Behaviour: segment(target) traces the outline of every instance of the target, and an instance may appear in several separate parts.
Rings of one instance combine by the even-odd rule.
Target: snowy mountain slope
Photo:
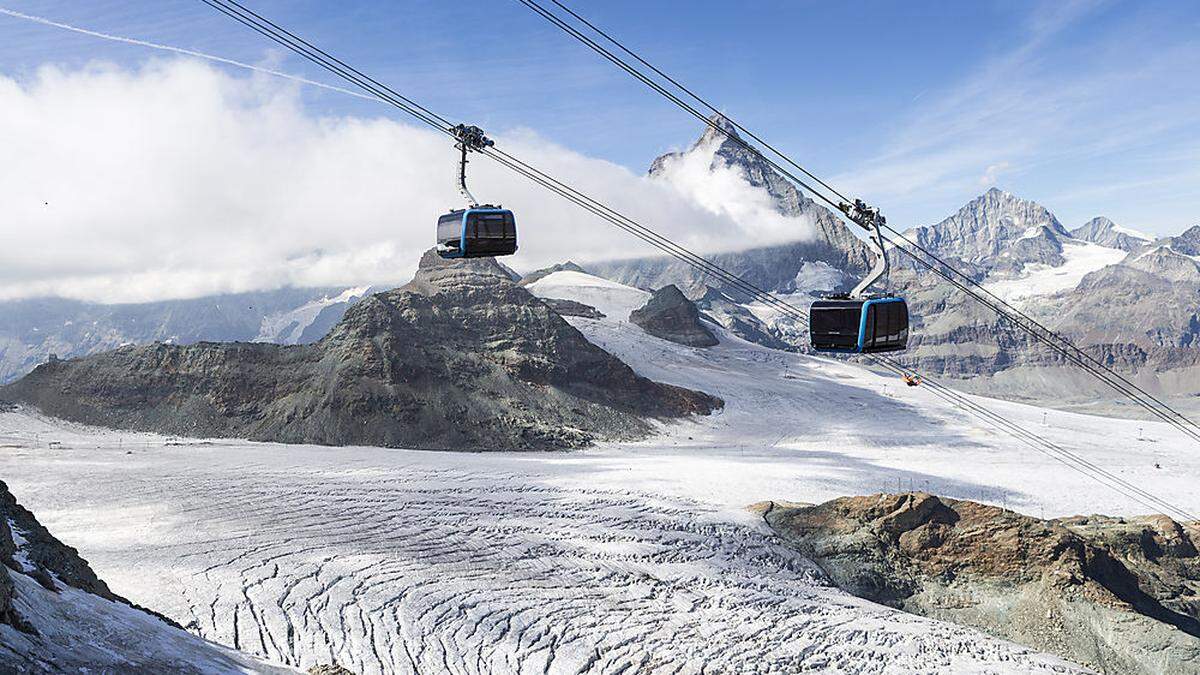
[[[1086,275],[1106,267],[1120,263],[1128,253],[1120,249],[1080,241],[1064,240],[1061,248],[1062,264],[1057,266],[1040,263],[1031,263],[1018,273],[994,274],[989,276],[984,288],[1007,301],[1021,306],[1020,300],[1033,300],[1058,293],[1075,289]]]
[[[477,454],[259,444],[229,441],[167,445],[161,437],[88,429],[20,412],[0,414],[0,470],[49,523],[78,546],[119,593],[154,605],[207,638],[301,667],[334,659],[358,672],[581,670],[585,672],[811,669],[837,673],[978,672],[1076,672],[1059,661],[974,632],[861,602],[825,585],[808,563],[775,541],[745,505],[767,499],[817,503],[837,496],[915,488],[1007,506],[1035,515],[1145,512],[1142,506],[1089,481],[1023,444],[985,430],[923,390],[865,371],[856,364],[767,350],[722,332],[719,346],[698,350],[651,337],[627,322],[628,313],[646,300],[643,292],[572,272],[559,272],[530,285],[531,291],[598,306],[606,319],[570,319],[584,334],[649,376],[683,386],[703,386],[728,402],[721,414],[668,426],[655,438],[568,454]],[[1200,456],[1162,425],[1114,420],[986,400],[987,405],[1184,508],[1200,508],[1192,478],[1200,469]],[[100,514],[127,514],[115,531],[96,527]]]
[[[263,317],[259,332],[253,341],[281,344],[304,344],[317,341],[340,319],[350,305],[371,293],[371,286],[344,289],[339,293],[329,293],[293,309],[273,313]],[[315,329],[313,324],[320,324]]]
[[[1109,219],[1103,216],[1094,218],[1078,228],[1070,231],[1071,236],[1076,239],[1126,251],[1132,251],[1152,241],[1153,237],[1115,224]]]

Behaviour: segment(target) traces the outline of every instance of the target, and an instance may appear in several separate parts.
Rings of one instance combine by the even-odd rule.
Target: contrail
[[[377,97],[363,94],[349,89],[312,80],[291,74],[210,54],[163,44],[99,32],[54,21],[46,18],[30,15],[0,7],[0,14],[97,38],[200,58],[215,62],[234,66],[316,87],[341,93],[367,100],[380,101]]]

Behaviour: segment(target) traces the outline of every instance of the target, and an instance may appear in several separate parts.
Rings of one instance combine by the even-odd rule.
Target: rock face
[[[1161,242],[1175,251],[1184,255],[1193,257],[1200,256],[1200,225],[1194,225],[1179,236],[1167,238]]]
[[[856,273],[869,267],[873,258],[867,247],[845,227],[834,213],[809,199],[761,158],[712,128],[707,126],[701,137],[684,153],[671,153],[655,159],[650,168],[649,175],[669,182],[675,166],[684,155],[703,154],[712,166],[735,168],[749,184],[767,192],[780,213],[786,216],[805,218],[814,229],[814,237],[808,240],[729,253],[705,256],[722,267],[765,290],[791,292],[797,275],[805,262],[823,261],[836,268]],[[637,288],[658,288],[670,284],[677,285],[690,299],[700,299],[711,285],[741,301],[745,299],[742,293],[683,263],[668,257],[653,257],[588,265],[593,273]],[[711,119],[736,137],[738,133],[725,118],[718,115]]]
[[[917,228],[912,234],[919,245],[943,258],[954,258],[990,268],[1002,267],[1019,269],[1030,262],[1057,266],[1063,264],[1061,240],[1071,236],[1048,209],[1034,202],[1020,199],[1006,192],[993,188],[964,206],[955,214],[935,225]]]
[[[709,347],[720,343],[714,334],[701,323],[699,312],[695,304],[686,298],[679,288],[673,285],[668,285],[654,292],[645,305],[631,312],[629,320],[650,335],[690,347]]]
[[[0,399],[34,405],[53,416],[91,424],[180,435],[339,445],[359,444],[432,449],[547,449],[583,446],[594,440],[638,437],[651,431],[647,419],[706,414],[723,403],[705,394],[655,383],[634,373],[627,365],[591,343],[550,308],[519,286],[493,260],[444,261],[431,251],[424,256],[415,279],[402,288],[368,297],[350,308],[342,320],[317,344],[290,346],[248,343],[139,346],[79,359],[44,364],[23,379],[0,390]]]
[[[1082,226],[1071,231],[1071,237],[1084,241],[1122,250],[1129,252],[1142,247],[1151,241],[1148,238],[1118,226],[1109,219],[1101,216],[1092,219]]]
[[[572,316],[593,319],[600,319],[605,318],[605,315],[594,307],[575,301],[567,299],[551,298],[542,298],[543,302],[561,316]]]
[[[1200,671],[1200,603],[1194,590],[1200,582],[1200,563],[1194,543],[1200,532],[1160,516],[1133,521],[1098,517],[1043,521],[986,505],[916,493],[841,498],[816,506],[764,506],[766,522],[792,545],[815,561],[839,586],[855,595],[922,615],[968,625],[1112,673],[1179,673]]]
[[[87,562],[80,557],[77,550],[60,542],[36,520],[32,513],[20,506],[4,482],[0,480],[0,555],[5,565],[19,572],[48,578],[51,573],[57,580],[96,596],[110,600],[129,603],[111,592],[105,583],[98,578]],[[18,561],[16,541],[21,541],[20,556]]]

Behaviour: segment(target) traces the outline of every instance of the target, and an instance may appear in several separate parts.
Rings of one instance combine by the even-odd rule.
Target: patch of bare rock
[[[654,292],[645,305],[631,312],[629,320],[650,335],[683,345],[694,347],[709,347],[718,344],[718,338],[701,322],[699,311],[695,304],[685,296],[679,288],[672,284],[663,287]]]
[[[843,497],[818,505],[791,505],[771,502],[755,505],[766,521],[784,540],[818,564],[836,585],[857,596],[917,614],[979,628],[994,635],[1062,656],[1105,673],[1200,673],[1200,559],[1196,546],[1200,530],[1162,516],[1123,518],[1092,516],[1043,521],[989,505],[919,493]]]

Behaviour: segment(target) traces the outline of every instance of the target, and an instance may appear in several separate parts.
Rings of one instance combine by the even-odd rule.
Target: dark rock
[[[589,305],[568,299],[550,298],[544,298],[541,300],[557,313],[563,316],[572,316],[593,319],[601,319],[606,316],[595,308]]]
[[[644,306],[631,312],[629,320],[651,335],[687,346],[698,347],[707,347],[716,345],[719,341],[711,331],[701,323],[699,311],[694,303],[686,298],[677,286],[669,285],[654,292],[651,297]]]
[[[308,675],[355,675],[354,672],[336,663],[331,664],[322,664],[313,666],[307,670]]]
[[[25,540],[24,553],[34,567],[54,574],[61,582],[87,592],[110,600],[128,602],[111,592],[106,584],[98,578],[87,562],[81,557],[76,549],[61,542],[36,520],[33,514],[19,504],[4,482],[0,480],[0,519],[4,524],[0,539],[0,555],[4,555],[6,561],[11,560],[14,550],[12,534],[8,527],[10,523],[20,531]]]
[[[339,445],[361,444],[432,449],[551,449],[583,446],[598,438],[629,440],[651,432],[647,418],[674,418],[713,411],[722,401],[705,394],[652,382],[592,343],[541,301],[516,284],[493,259],[445,261],[431,251],[423,257],[415,279],[402,288],[370,296],[351,307],[328,335],[313,345],[214,343],[128,347],[104,354],[42,366],[18,382],[0,389],[0,399],[30,403],[54,416],[92,424],[177,435]]]

